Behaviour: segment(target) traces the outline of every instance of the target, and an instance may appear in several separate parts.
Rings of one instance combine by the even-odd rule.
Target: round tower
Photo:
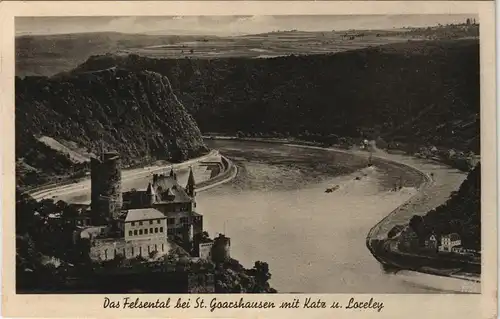
[[[212,260],[217,263],[221,263],[226,261],[230,259],[230,238],[222,234],[219,234],[219,236],[215,238],[213,243],[212,250]]]
[[[94,214],[96,214],[105,219],[113,219],[117,217],[121,210],[123,203],[121,185],[121,161],[118,153],[112,152],[102,154],[104,155],[100,158],[91,158],[91,207]]]

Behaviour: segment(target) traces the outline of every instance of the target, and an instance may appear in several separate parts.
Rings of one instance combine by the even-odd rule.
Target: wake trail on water
[[[370,196],[377,195],[392,201],[398,201],[397,199],[404,200],[414,195],[418,192],[418,189],[414,187],[403,187],[397,190],[385,189],[380,185],[380,181],[384,176],[384,172],[375,166],[371,166],[359,170],[349,175],[338,177],[329,182],[327,187],[336,188],[330,195],[335,194],[336,196],[340,195],[345,196],[358,196],[362,201],[363,196]]]

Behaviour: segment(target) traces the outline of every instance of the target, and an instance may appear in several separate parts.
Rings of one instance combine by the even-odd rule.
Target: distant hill
[[[454,40],[413,41],[325,55],[291,56],[268,59],[253,59],[237,58],[210,60],[178,59],[153,59],[136,55],[124,56],[94,56],[77,68],[77,72],[115,66],[139,70],[149,70],[166,75],[171,79],[174,90],[197,121],[202,131],[207,132],[258,134],[274,134],[335,140],[336,136],[349,137],[381,137],[388,142],[398,142],[419,145],[432,145],[479,153],[479,113],[480,109],[479,70],[479,41],[475,39]]]
[[[130,53],[148,57],[176,59],[207,59],[244,57],[249,58],[266,58],[279,56],[321,54],[332,53],[412,40],[478,38],[479,34],[479,24],[458,24],[423,28],[413,28],[382,30],[360,30],[315,32],[293,31],[283,31],[252,35],[226,37],[182,35],[125,34],[113,32],[82,33],[70,34],[26,36],[16,36],[16,75],[21,77],[30,75],[51,76],[57,73],[70,71],[93,55],[102,55],[108,53]]]
[[[39,35],[33,36],[29,35],[19,36],[15,38],[16,56],[16,76],[28,76],[32,75],[49,76],[64,71],[69,71],[85,61],[92,55],[101,54],[139,47],[172,44],[184,41],[188,41],[201,40],[216,37],[194,36],[133,34],[128,34],[113,32],[100,32],[96,33],[82,33],[50,35]]]
[[[86,168],[85,160],[92,154],[98,153],[102,145],[108,150],[116,150],[120,152],[125,164],[132,164],[149,156],[153,158],[174,161],[180,161],[202,154],[207,150],[195,121],[188,113],[171,88],[167,77],[150,71],[133,71],[115,68],[91,72],[74,72],[70,75],[59,76],[54,78],[36,77],[16,78],[16,107],[15,111],[16,131],[16,152],[18,185],[31,185],[46,182],[50,176],[79,173]]]

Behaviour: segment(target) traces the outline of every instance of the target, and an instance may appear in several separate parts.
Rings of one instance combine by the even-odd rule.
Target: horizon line
[[[421,29],[441,27],[452,26],[466,25],[466,23],[450,23],[446,24],[440,24],[425,26],[409,26],[386,28],[372,28],[368,29],[364,28],[341,28],[334,30],[324,30],[310,31],[297,29],[281,30],[274,30],[266,32],[252,33],[244,33],[220,35],[214,34],[206,34],[193,32],[189,32],[189,30],[177,30],[183,33],[173,33],[178,31],[173,31],[170,33],[166,32],[160,34],[161,30],[155,30],[144,32],[133,32],[109,30],[97,31],[65,32],[42,33],[22,32],[15,34],[15,38],[23,37],[52,36],[78,35],[87,34],[102,34],[106,33],[111,34],[139,35],[150,36],[203,36],[223,38],[226,37],[236,37],[268,34],[277,33],[297,32],[306,33],[319,33],[334,32],[357,31],[383,31],[400,30]],[[477,22],[472,25],[478,25],[481,23]]]

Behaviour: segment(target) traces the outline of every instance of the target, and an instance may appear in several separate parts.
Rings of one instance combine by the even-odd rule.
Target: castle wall
[[[199,257],[202,259],[211,260],[212,253],[211,255],[213,243],[212,242],[208,242],[206,243],[200,243],[199,246]]]
[[[130,259],[139,256],[146,258],[149,258],[150,252],[156,251],[160,255],[164,255],[168,253],[172,247],[166,238],[160,237],[143,240],[126,241],[123,239],[109,240],[111,239],[99,239],[93,240],[90,250],[90,258],[94,261],[102,261],[114,259],[117,254],[123,255],[126,259]]]

